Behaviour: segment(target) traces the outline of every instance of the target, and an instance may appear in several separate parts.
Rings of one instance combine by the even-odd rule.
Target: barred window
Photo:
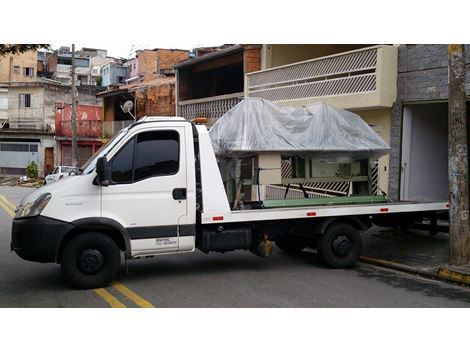
[[[31,107],[31,94],[19,94],[19,107],[22,108],[27,108]]]

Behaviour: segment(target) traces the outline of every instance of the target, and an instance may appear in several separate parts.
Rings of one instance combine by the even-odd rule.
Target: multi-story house
[[[96,95],[103,99],[104,117],[104,124],[103,129],[105,138],[111,136],[115,131],[128,125],[134,121],[133,117],[139,118],[148,115],[174,116],[176,111],[175,98],[175,86],[174,65],[189,58],[189,52],[185,50],[173,49],[155,49],[137,51],[136,57],[126,61],[127,69],[126,85],[113,86],[111,80],[107,90]],[[130,114],[123,111],[121,107],[128,100],[134,101],[134,107]],[[103,81],[106,85],[105,79],[103,75]],[[111,68],[109,74],[111,75]]]
[[[319,102],[324,102],[334,106],[356,112],[378,132],[386,141],[390,143],[390,120],[393,104],[396,99],[396,84],[398,47],[388,45],[294,45],[264,44],[262,45],[236,45],[192,59],[176,66],[177,72],[177,96],[178,114],[188,119],[196,117],[206,117],[210,119],[210,126],[219,117],[245,97],[259,97],[290,106],[303,106]],[[388,155],[378,160],[373,169],[374,183],[374,192],[388,191],[388,178],[389,166]]]
[[[0,89],[7,90],[7,119],[0,130],[0,173],[24,175],[26,167],[31,161],[35,161],[39,166],[39,175],[43,176],[52,170],[54,166],[58,164],[58,153],[55,135],[55,117],[57,105],[71,104],[71,87],[60,82],[39,77],[35,82],[12,82],[0,83]],[[99,105],[96,96],[96,91],[90,88],[78,87],[78,97],[80,103],[95,105]]]
[[[71,80],[72,54],[69,47],[62,47],[47,57],[47,67],[50,73],[52,71],[52,79],[59,81],[66,84],[71,84]],[[90,71],[91,68],[90,57],[77,57],[75,59],[75,68],[77,83],[79,85],[90,85],[94,84],[92,81]]]
[[[206,117],[210,119],[209,125],[213,124],[217,118],[221,116],[240,101],[244,95],[244,75],[261,69],[261,45],[224,45],[218,49],[202,50],[195,49],[196,57],[176,65],[177,87],[176,95],[178,115],[190,120],[196,117]]]
[[[29,51],[24,53],[13,55],[7,55],[3,57],[0,57],[0,82],[32,82],[36,81],[37,75],[37,68],[38,56],[36,51]]]
[[[157,78],[174,75],[174,70],[173,66],[177,63],[189,59],[189,53],[187,50],[175,49],[166,49],[159,48],[151,50],[147,49],[143,50],[138,50],[136,53],[136,57],[129,60],[127,78],[127,83],[148,82]]]
[[[109,86],[116,86],[121,85],[127,83],[125,82],[127,75],[127,66],[118,62],[109,62],[101,67],[101,78],[102,76],[101,85],[104,89]]]
[[[101,77],[101,67],[107,63],[115,61],[115,59],[106,56],[107,52],[106,50],[100,49],[82,48],[81,50],[76,51],[75,64],[76,81],[78,85],[95,85],[101,80],[97,77]],[[71,72],[72,54],[70,48],[71,47],[63,46],[47,55],[45,61],[45,65],[49,74],[50,72],[50,78],[57,80],[66,84],[71,84]]]

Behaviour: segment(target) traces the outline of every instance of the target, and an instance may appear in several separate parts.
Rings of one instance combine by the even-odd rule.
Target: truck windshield
[[[83,170],[83,174],[88,174],[92,172],[95,168],[96,164],[96,160],[100,157],[106,155],[127,133],[129,129],[123,129],[114,135],[107,143],[100,147],[100,149],[82,166],[81,170]]]

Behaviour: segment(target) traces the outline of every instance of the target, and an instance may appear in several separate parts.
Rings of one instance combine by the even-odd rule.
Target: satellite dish
[[[122,111],[127,114],[128,113],[135,119],[135,118],[132,114],[132,109],[133,111],[134,104],[132,100],[127,100],[121,107]]]

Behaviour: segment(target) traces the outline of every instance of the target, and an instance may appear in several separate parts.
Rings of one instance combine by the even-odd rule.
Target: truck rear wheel
[[[109,237],[101,233],[95,232],[87,232],[79,235],[71,240],[66,246],[61,257],[61,266],[62,272],[67,280],[73,286],[80,289],[89,289],[107,286],[117,274],[119,270],[121,258],[120,251],[116,243]]]
[[[288,236],[280,238],[279,238],[275,240],[276,245],[284,252],[290,254],[297,254],[301,252],[307,245],[303,239],[298,237],[292,236]]]
[[[318,253],[323,260],[330,266],[333,268],[351,268],[357,261],[362,251],[362,240],[360,235],[356,229],[352,225],[344,223],[337,223],[328,227],[325,232],[318,239]]]

